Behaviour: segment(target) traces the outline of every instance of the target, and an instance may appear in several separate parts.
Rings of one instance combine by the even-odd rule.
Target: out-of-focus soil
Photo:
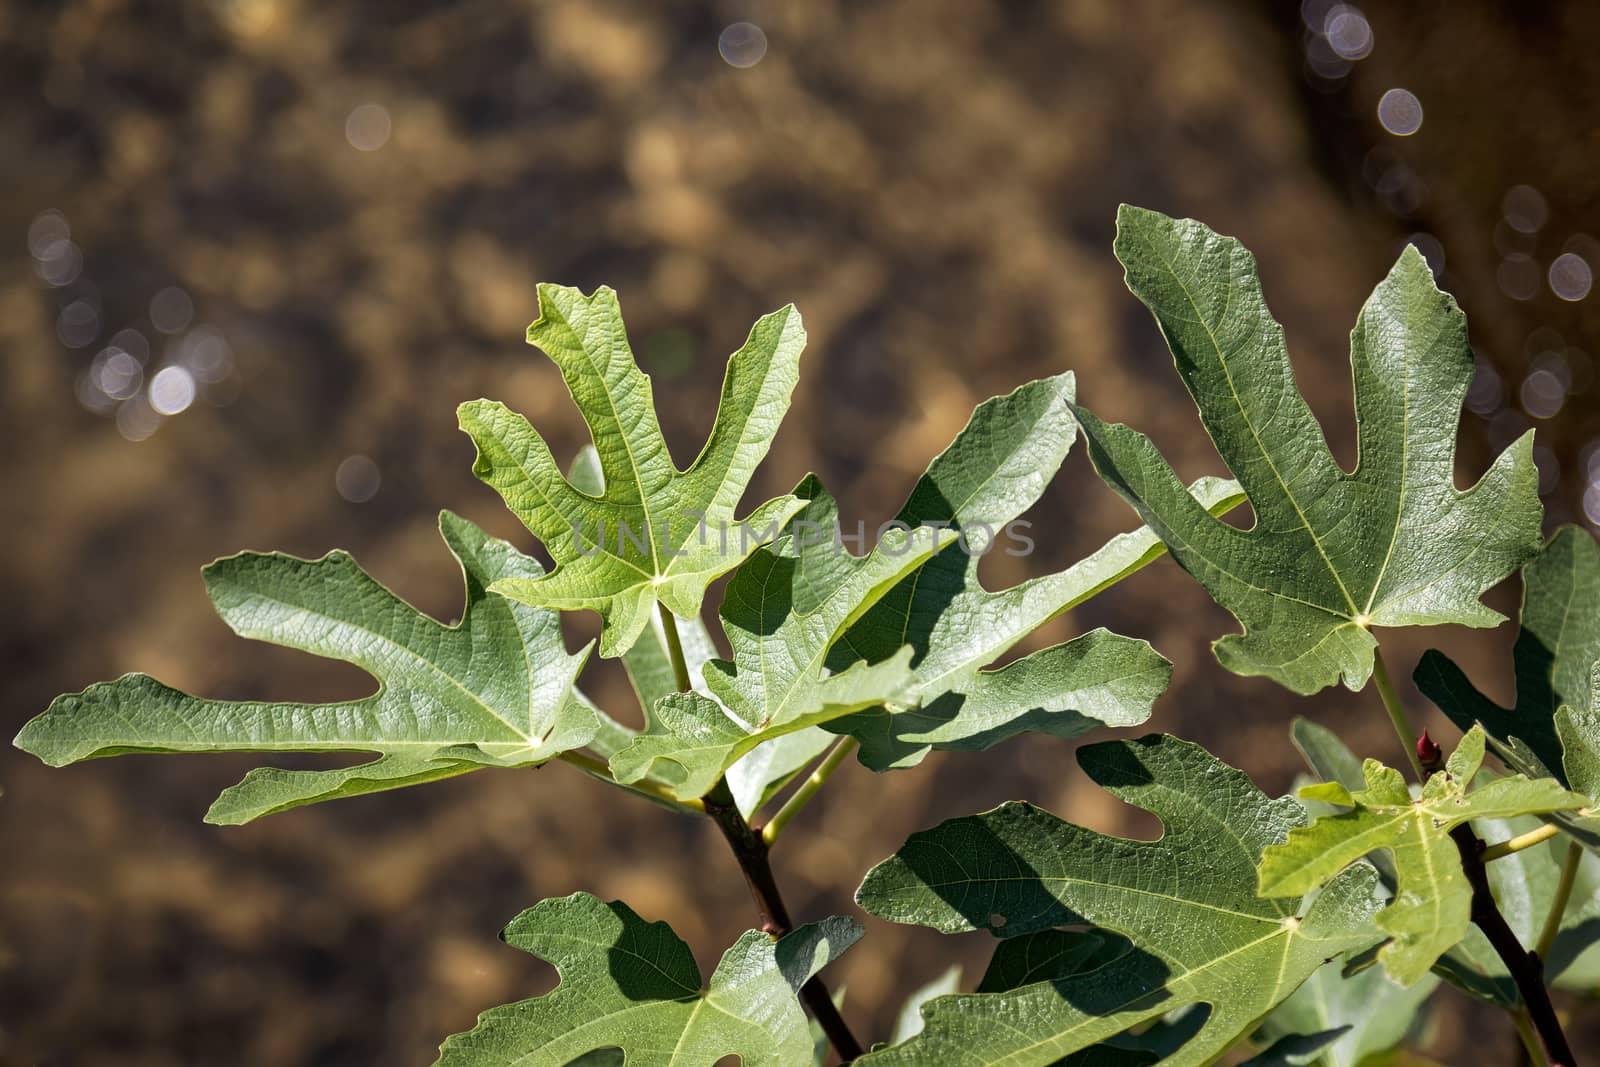
[[[1124,289],[1109,246],[1119,200],[1201,218],[1253,247],[1307,396],[1343,462],[1354,463],[1346,337],[1360,303],[1410,234],[1427,234],[1503,388],[1481,387],[1462,427],[1462,482],[1525,425],[1538,424],[1551,522],[1580,517],[1600,411],[1588,389],[1599,297],[1567,303],[1545,285],[1543,268],[1599,222],[1594,205],[1597,7],[1452,4],[1370,12],[1373,50],[1340,78],[1307,73],[1305,31],[1294,3],[712,3],[140,3],[70,0],[0,8],[0,439],[4,448],[0,727],[12,732],[58,693],[137,668],[204,695],[336,700],[371,689],[358,670],[236,640],[208,610],[197,567],[243,547],[317,555],[344,546],[398,593],[445,619],[459,611],[460,581],[433,527],[446,505],[527,546],[532,541],[470,472],[472,448],[452,422],[456,402],[486,394],[524,412],[569,456],[584,434],[552,366],[521,342],[539,280],[617,288],[679,461],[692,456],[714,410],[722,363],[758,313],[796,301],[811,333],[802,386],[755,491],[770,496],[817,470],[853,519],[882,522],[978,400],[1067,367],[1096,411],[1149,429],[1187,477],[1221,471],[1146,312]],[[672,923],[706,965],[753,919],[736,871],[710,829],[607,790],[567,768],[488,773],[218,829],[199,822],[209,800],[255,761],[201,756],[106,760],[54,772],[10,749],[0,755],[0,1061],[22,1064],[418,1064],[482,1007],[549,987],[554,972],[493,939],[502,922],[539,898],[586,889]],[[1101,830],[1154,831],[1083,778],[1066,742],[1027,739],[885,776],[845,769],[775,856],[798,916],[845,912],[861,874],[915,828],[1021,796]],[[1036,645],[1100,624],[1152,640],[1177,666],[1150,726],[1198,739],[1278,792],[1298,769],[1284,731],[1296,713],[1345,729],[1363,752],[1398,760],[1371,695],[1331,691],[1309,701],[1220,670],[1207,646],[1233,622],[1166,561],[1051,626]],[[859,1034],[883,1039],[902,996],[957,958],[975,976],[990,944],[867,922],[868,938],[831,972]],[[1038,553],[985,566],[991,584],[1061,567],[1132,522],[1076,450],[1037,510]],[[208,346],[200,399],[140,441],[155,419],[83,385],[115,331],[138,328],[154,349],[145,371]],[[1492,692],[1507,693],[1510,626],[1488,634],[1395,633],[1390,660],[1408,664],[1430,643],[1466,655]],[[59,210],[83,259],[75,280],[52,287],[27,247],[30,225]],[[1509,1062],[1512,1035],[1493,1021],[1440,1031],[1431,1051],[1446,1062]],[[1521,383],[1555,353],[1573,391],[1552,418],[1520,410]],[[769,51],[746,70],[718,56],[719,31],[741,18],[763,26]],[[1378,125],[1377,99],[1399,85],[1423,101],[1423,128],[1401,139]],[[382,487],[364,504],[342,498],[334,473],[353,454],[375,461]],[[188,294],[198,334],[155,330],[148,307],[169,286]],[[1537,188],[1548,216],[1533,234],[1503,224],[1508,189]],[[612,663],[584,682],[609,707],[629,700]],[[1500,588],[1490,602],[1514,612],[1516,589]]]

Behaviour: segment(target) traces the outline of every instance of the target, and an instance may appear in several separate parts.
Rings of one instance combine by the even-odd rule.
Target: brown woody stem
[[[1528,1017],[1551,1067],[1576,1067],[1576,1061],[1564,1035],[1544,981],[1543,966],[1538,956],[1524,947],[1499,910],[1488,881],[1484,859],[1485,846],[1467,823],[1449,831],[1459,851],[1463,869],[1472,890],[1471,917],[1501,958],[1524,1001]],[[1416,753],[1416,733],[1394,688],[1380,650],[1374,648],[1374,675],[1387,713],[1410,756],[1421,780],[1425,780],[1430,770],[1422,765]]]
[[[1551,1067],[1575,1067],[1576,1061],[1561,1027],[1544,980],[1544,966],[1536,954],[1525,949],[1499,910],[1493,896],[1482,857],[1483,843],[1467,824],[1450,831],[1461,855],[1463,868],[1472,889],[1471,917],[1501,958],[1522,997],[1531,1023]]]
[[[703,799],[704,811],[717,825],[734,855],[757,907],[763,931],[774,937],[781,937],[794,927],[771,869],[768,844],[760,831],[751,825],[740,812],[725,779],[719,779],[715,787]],[[826,985],[817,977],[812,977],[801,987],[799,998],[821,1027],[843,1063],[847,1064],[862,1055],[862,1049],[839,1012]],[[675,619],[665,605],[658,605],[667,650],[679,692],[689,692],[691,681]]]
[[[761,833],[749,824],[740,813],[725,781],[720,781],[704,801],[707,815],[713,819],[729,845],[742,871],[761,918],[763,930],[778,938],[791,930],[793,924],[771,869],[768,846]],[[847,1064],[862,1055],[862,1049],[835,1005],[829,991],[820,978],[813,977],[800,989],[800,999],[817,1021],[842,1061]]]

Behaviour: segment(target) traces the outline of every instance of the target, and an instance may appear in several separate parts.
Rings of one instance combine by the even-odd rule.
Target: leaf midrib
[[[531,731],[532,707],[529,708],[530,731],[523,731],[489,705],[481,696],[473,692],[441,667],[397,640],[352,620],[342,619],[314,609],[303,607],[268,594],[259,593],[252,594],[270,603],[364,633],[386,646],[402,653],[411,660],[422,665],[424,669],[421,673],[442,679],[490,716],[511,731],[516,738],[533,745],[534,739]],[[457,627],[446,626],[418,612],[418,619],[435,628],[441,635],[468,634],[470,630],[466,615]],[[378,692],[368,699],[376,702],[390,687],[386,678],[377,678],[380,686]],[[343,655],[336,654],[335,658],[349,662]],[[486,739],[470,742],[476,744]]]
[[[1160,257],[1168,274],[1183,294],[1196,316],[1195,320],[1205,332],[1217,356],[1218,362],[1227,382],[1229,393],[1258,450],[1313,543],[1322,561],[1344,597],[1349,611],[1347,618],[1354,618],[1358,613],[1354,601],[1291,488],[1282,475],[1243,404],[1225,354],[1210,324],[1190,291],[1176,271],[1176,260]],[[1226,317],[1227,308],[1231,306],[1234,284],[1232,272],[1223,272],[1228,287],[1222,317]]]
[[[646,529],[651,549],[652,572],[646,577],[655,577],[662,574],[655,537],[655,527],[651,517],[649,495],[643,482],[630,434],[626,432],[610,384],[601,368],[597,366],[588,345],[580,340],[579,350],[595,377],[617,428],[617,436],[622,442],[627,455],[634,482],[639,491],[640,507],[644,514]],[[675,481],[680,475],[662,437],[662,448]],[[616,339],[611,335],[603,318],[597,325],[605,335],[607,347],[613,347]],[[630,363],[641,378],[645,377],[630,357]],[[644,404],[653,412],[653,401],[647,397]],[[642,573],[642,569],[623,558],[623,561]],[[622,539],[619,532],[619,546]]]

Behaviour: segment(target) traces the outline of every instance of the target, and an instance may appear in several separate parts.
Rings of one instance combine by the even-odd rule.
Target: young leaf
[[[1357,1067],[1401,1045],[1426,1025],[1428,1001],[1440,981],[1431,975],[1409,988],[1400,987],[1388,979],[1381,968],[1373,968],[1345,977],[1337,960],[1322,967],[1264,1020],[1256,1037],[1272,1043],[1295,1035],[1333,1035],[1319,1059],[1307,1060],[1331,1067]]]
[[[1499,818],[1578,807],[1586,801],[1549,778],[1534,780],[1519,776],[1496,780],[1469,792],[1469,787],[1482,764],[1485,743],[1482,731],[1475,728],[1465,736],[1443,771],[1432,774],[1414,801],[1400,773],[1369,758],[1363,766],[1366,789],[1353,792],[1335,782],[1303,789],[1301,795],[1353,808],[1348,813],[1318,818],[1308,826],[1294,829],[1284,843],[1267,848],[1260,863],[1260,892],[1266,897],[1303,895],[1319,887],[1371,851],[1389,850],[1398,882],[1393,901],[1377,915],[1377,926],[1393,938],[1378,955],[1389,975],[1407,988],[1421,981],[1438,958],[1464,938],[1470,926],[1471,891],[1449,830],[1474,818]]]
[[[677,691],[677,684],[662,628],[659,604],[650,622],[633,646],[621,658],[639,703],[647,718],[658,700]],[[704,663],[716,655],[716,648],[701,617],[697,615],[676,620],[681,647],[690,678],[696,688],[702,687],[701,672]],[[568,480],[574,489],[593,497],[603,497],[605,483],[598,452],[592,444],[583,447],[569,469]]]
[[[1523,570],[1524,591],[1519,633],[1513,653],[1516,678],[1516,706],[1504,709],[1479,692],[1456,664],[1435,649],[1425,653],[1413,674],[1417,685],[1449,718],[1464,730],[1479,723],[1497,754],[1510,768],[1532,777],[1552,776],[1600,804],[1600,627],[1600,546],[1590,534],[1573,525],[1558,530],[1540,555]],[[1591,848],[1600,850],[1600,819],[1587,812],[1563,812],[1552,818]]]
[[[999,544],[999,533],[1037,501],[1075,439],[1075,423],[1068,408],[1075,395],[1071,373],[1031,383],[979,405],[965,429],[929,467],[896,517],[906,526],[939,525],[961,531],[965,551],[944,551],[918,569],[856,622],[829,654],[828,665],[836,671],[856,662],[877,662],[909,643],[915,651],[919,698],[903,711],[879,707],[826,724],[826,729],[858,738],[862,762],[875,770],[914,766],[932,749],[982,750],[1028,730],[1070,739],[1100,725],[1132,726],[1147,720],[1154,699],[1165,690],[1171,667],[1146,644],[1101,629],[1036,652],[997,669],[988,668],[1030,632],[1156,559],[1166,549],[1148,528],[1120,535],[1085,560],[1059,573],[1032,579],[999,593],[986,590],[977,578],[981,554]],[[1203,478],[1190,489],[1200,506],[1222,514],[1244,498],[1235,483]]]
[[[1502,915],[1525,947],[1533,949],[1550,912],[1560,876],[1560,855],[1549,846],[1516,852],[1486,865],[1488,880]],[[1562,987],[1586,992],[1600,985],[1600,883],[1600,857],[1586,856],[1545,970],[1554,983]],[[1435,964],[1434,971],[1469,994],[1515,1010],[1523,1000],[1499,955],[1475,925],[1466,936]],[[1363,787],[1362,762],[1329,730],[1298,718],[1290,731],[1295,744],[1317,776],[1340,783],[1353,793]],[[1534,815],[1505,819],[1478,819],[1474,825],[1479,835],[1490,842],[1509,839],[1535,828],[1540,820]],[[1366,858],[1382,873],[1386,887],[1392,892],[1398,878],[1388,852],[1371,852]],[[1492,780],[1495,776],[1486,770],[1478,772],[1477,781]]]
[[[628,1067],[674,1067],[681,1064],[711,1065],[724,1056],[739,1056],[746,1064],[804,1067],[812,1062],[812,1043],[806,1017],[796,996],[801,985],[860,938],[861,928],[850,919],[836,917],[801,927],[778,940],[758,930],[744,933],[725,954],[705,990],[691,951],[663,922],[647,923],[620,901],[607,903],[583,892],[543,901],[516,917],[501,935],[508,944],[553,963],[561,976],[557,988],[543,996],[499,1006],[481,1014],[476,1028],[449,1038],[441,1045],[438,1067],[505,1067],[528,1064],[564,1065],[596,1050],[619,1049]]]
[[[354,663],[380,682],[377,693],[360,700],[321,705],[218,701],[190,696],[139,673],[58,698],[20,731],[14,743],[52,766],[131,752],[379,752],[380,759],[358,767],[323,771],[257,770],[219,798],[207,821],[237,823],[295,806],[429,781],[483,766],[531,766],[588,743],[600,728],[596,714],[572,689],[589,650],[567,655],[555,613],[525,607],[485,592],[498,579],[539,575],[540,564],[449,511],[440,513],[441,534],[466,576],[466,608],[458,625],[443,626],[394,596],[340,551],[311,562],[281,554],[245,553],[216,561],[204,570],[209,595],[222,619],[239,635]]]
[[[1341,678],[1350,689],[1362,688],[1371,671],[1375,641],[1370,628],[1451,623],[1482,627],[1501,621],[1478,597],[1538,551],[1541,511],[1529,432],[1501,454],[1475,487],[1459,492],[1452,483],[1455,441],[1461,405],[1473,365],[1464,319],[1452,298],[1438,290],[1423,256],[1409,246],[1363,308],[1351,338],[1360,461],[1351,474],[1339,469],[1312,414],[1295,386],[1281,330],[1264,304],[1253,259],[1243,246],[1195,222],[1122,206],[1115,247],[1131,290],[1154,312],[1215,446],[1245,488],[1257,518],[1252,530],[1238,530],[1208,515],[1190,498],[1151,441],[1125,426],[1108,424],[1077,407],[1097,471],[1167,543],[1176,560],[1240,621],[1244,632],[1223,637],[1213,646],[1220,661],[1236,673],[1268,676],[1298,693],[1313,693]]]
[[[834,738],[818,730],[822,745],[791,745],[795,739],[805,740],[809,731],[800,731],[758,746],[728,769],[727,780],[742,815],[748,819],[772,793],[767,784],[777,779],[786,780],[818,754]],[[667,646],[658,604],[650,624],[621,659],[647,722],[652,721],[656,702],[677,692],[677,682]],[[703,668],[718,653],[701,616],[675,620],[680,644],[693,689],[704,692]],[[568,481],[579,491],[596,497],[603,494],[604,484],[597,451],[590,445],[583,447],[569,472]],[[603,717],[601,731],[589,747],[608,760],[630,745],[640,732]],[[624,786],[630,788],[642,784],[669,786],[669,782],[648,775]],[[600,777],[615,783],[609,772]],[[643,793],[653,798],[654,790]]]
[[[897,854],[870,871],[856,898],[873,915],[950,932],[984,929],[1009,939],[1064,925],[1092,923],[1130,938],[1133,948],[1088,972],[1039,980],[1006,992],[941,998],[924,1006],[925,1030],[911,1041],[868,1057],[864,1064],[986,1062],[1045,1065],[1191,1003],[1211,1006],[1197,1034],[1163,1062],[1175,1066],[1209,1063],[1329,958],[1374,944],[1375,876],[1369,867],[1351,868],[1310,901],[1258,897],[1255,870],[1261,851],[1303,822],[1303,811],[1293,799],[1268,800],[1244,775],[1192,744],[1164,736],[1089,745],[1077,753],[1084,770],[1111,793],[1161,817],[1165,834],[1153,843],[1109,837],[1069,824],[1024,803],[1010,803],[983,815],[957,819],[912,836]]]
[[[523,419],[495,401],[467,401],[458,411],[460,425],[478,447],[475,474],[495,488],[557,561],[549,575],[506,579],[493,590],[536,607],[596,610],[602,617],[601,654],[610,658],[626,653],[646,627],[658,602],[682,618],[698,617],[707,584],[736,565],[804,505],[787,496],[765,502],[741,522],[734,513],[788,406],[806,336],[793,306],[758,319],[745,344],[730,359],[717,416],[705,447],[689,469],[679,472],[667,448],[654,409],[650,379],[639,370],[629,349],[615,293],[603,286],[587,297],[574,289],[540,285],[540,318],[529,329],[527,337],[557,364],[594,440],[603,477],[603,495],[589,495],[563,477],[542,437]]]
[[[870,554],[858,558],[844,550],[839,540],[836,504],[812,475],[797,487],[794,495],[808,503],[785,536],[769,549],[758,550],[729,581],[721,614],[725,631],[734,650],[734,661],[710,660],[703,672],[707,693],[672,694],[657,702],[649,729],[610,761],[617,780],[627,783],[650,771],[673,782],[675,794],[684,799],[706,794],[732,764],[761,743],[878,703],[914,701],[909,647],[877,664],[861,664],[835,674],[824,674],[824,655],[842,630],[902,578],[956,535],[930,529],[890,530]]]

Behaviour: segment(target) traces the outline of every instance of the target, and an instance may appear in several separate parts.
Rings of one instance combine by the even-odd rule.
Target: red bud
[[[1416,753],[1421,764],[1426,768],[1435,767],[1440,763],[1443,755],[1441,748],[1431,739],[1425,728],[1416,745]]]

